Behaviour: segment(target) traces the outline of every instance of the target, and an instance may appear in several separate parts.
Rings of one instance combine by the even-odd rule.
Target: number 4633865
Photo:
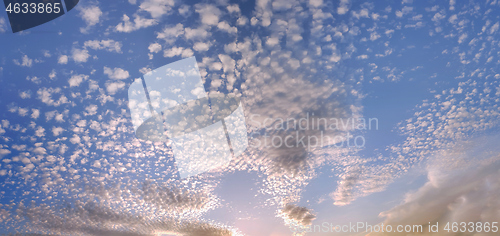
[[[445,225],[444,230],[448,232],[470,232],[470,233],[474,232],[478,233],[483,232],[487,233],[492,232],[496,233],[499,229],[498,226],[498,222],[491,222],[493,223],[487,222],[484,223],[480,222],[453,222],[451,223],[449,222]]]
[[[61,12],[61,3],[29,3],[13,3],[15,4],[10,3],[9,4],[6,9],[6,10],[9,14],[12,13],[25,13],[23,14],[29,13],[33,14],[37,13],[41,14],[46,13],[50,14],[51,13],[56,13],[56,14]]]

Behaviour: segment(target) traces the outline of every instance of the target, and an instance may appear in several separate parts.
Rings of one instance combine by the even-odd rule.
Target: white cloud
[[[151,17],[156,18],[158,18],[165,14],[169,14],[172,10],[172,8],[175,4],[175,0],[147,0],[140,4],[140,9],[149,13],[150,13]]]
[[[53,127],[52,130],[53,135],[56,136],[58,136],[65,130],[61,127]]]
[[[182,53],[181,56],[184,58],[190,57],[194,55],[193,51],[190,49],[189,48],[185,49]]]
[[[185,35],[184,35],[186,39],[202,39],[206,38],[211,34],[204,28],[200,28],[202,27],[194,29],[188,28],[185,29]]]
[[[86,62],[90,56],[88,52],[88,50],[84,49],[76,49],[76,48],[72,50],[72,58],[75,62],[79,63],[84,62]]]
[[[173,47],[169,49],[166,49],[164,52],[164,57],[174,57],[182,54],[182,53],[184,49],[183,47]]]
[[[376,40],[381,37],[377,32],[372,32],[370,36],[370,40],[372,41]]]
[[[369,13],[368,9],[360,9],[362,10],[355,12],[357,11],[353,11],[352,14],[354,17],[358,19],[363,18],[369,18]]]
[[[124,14],[122,18],[123,22],[118,24],[115,28],[115,31],[128,33],[139,29],[148,27],[154,25],[158,23],[155,19],[149,19],[143,18],[137,15],[135,15],[134,22],[130,22],[130,17]]]
[[[19,96],[23,99],[31,98],[31,91],[27,90],[29,91],[23,91],[19,93]]]
[[[39,125],[35,131],[35,136],[40,137],[44,137],[45,135],[45,129],[42,127],[40,126]]]
[[[272,38],[268,38],[266,41],[266,44],[270,46],[274,46],[278,44],[279,43],[279,39],[275,37],[270,37]]]
[[[18,109],[18,113],[19,115],[24,117],[25,116],[27,115],[28,111],[28,109],[20,107]]]
[[[19,66],[30,67],[32,66],[33,60],[31,59],[26,55],[25,54],[22,58],[22,62],[20,62],[16,59],[13,60],[14,63]]]
[[[459,37],[458,42],[460,44],[468,37],[467,33],[464,33]]]
[[[450,7],[449,8],[450,11],[452,11],[456,8],[454,6],[456,2],[455,0],[450,0],[449,3]]]
[[[67,64],[68,62],[68,56],[66,55],[61,55],[58,59],[58,63],[61,64]]]
[[[7,31],[7,27],[5,19],[2,17],[0,17],[0,33],[3,33]]]
[[[456,14],[455,14],[451,16],[448,20],[450,23],[455,24],[455,23],[458,18]]]
[[[129,77],[129,72],[120,68],[116,68],[112,69],[105,66],[104,69],[104,74],[108,75],[109,78],[112,79],[120,80],[125,79]]]
[[[86,28],[80,28],[81,33],[86,33],[88,29],[92,26],[96,25],[100,21],[100,17],[101,17],[103,13],[102,12],[98,6],[88,6],[90,7],[85,7],[79,8],[80,13],[80,17],[86,22],[87,26]]]
[[[94,104],[87,106],[85,109],[87,113],[85,114],[86,116],[89,115],[95,115],[97,113],[98,107],[97,105]]]
[[[309,4],[314,7],[319,7],[323,5],[323,0],[309,0]]]
[[[52,98],[52,93],[56,92],[58,92],[53,90],[55,89],[49,88],[41,88],[37,91],[38,97],[38,99],[42,101],[42,102],[46,104],[51,105],[55,102],[54,101]]]
[[[70,138],[70,142],[73,144],[79,144],[81,140],[81,139],[78,135],[74,134],[72,138]]]
[[[248,23],[248,18],[244,16],[240,16],[242,17],[239,17],[236,23],[241,26],[242,25],[244,25]]]
[[[55,70],[52,70],[50,74],[49,72],[49,78],[51,79],[55,78],[57,74]]]
[[[125,87],[125,83],[120,81],[116,82],[110,82],[106,83],[106,89],[109,94],[114,94],[118,91],[123,89]]]
[[[188,5],[181,5],[183,6],[179,7],[178,11],[181,16],[182,14],[182,16],[187,18],[188,17],[191,15],[190,6]]]
[[[96,168],[101,168],[101,162],[99,160],[95,160],[92,166]]]
[[[79,86],[84,79],[85,81],[88,77],[89,76],[85,75],[79,74],[81,75],[73,75],[68,81],[68,82],[71,88],[72,87]]]
[[[162,46],[158,43],[152,43],[148,48],[151,53],[156,53],[162,50]]]
[[[193,49],[197,51],[208,51],[210,47],[210,44],[203,42],[198,42],[194,44]]]
[[[113,51],[119,53],[121,53],[121,48],[122,44],[119,42],[109,39],[107,40],[100,40],[102,41],[96,40],[91,40],[84,42],[84,45],[85,47],[89,47],[95,50],[102,49],[104,49],[111,52]]]
[[[496,32],[499,28],[500,27],[499,22],[497,22],[490,28],[490,32],[488,33],[492,34]]]
[[[170,44],[174,42],[180,36],[184,34],[184,27],[182,24],[178,23],[176,26],[172,27],[165,27],[162,32],[158,33],[157,38],[165,40],[166,42]]]
[[[47,153],[47,150],[45,148],[41,147],[37,147],[33,149],[32,152],[39,155],[43,155]]]
[[[0,149],[0,158],[5,157],[3,156],[7,155],[11,153],[11,151],[7,149]]]
[[[359,59],[368,59],[368,55],[364,54],[357,57]]]
[[[24,55],[22,59],[22,66],[31,67],[32,65],[33,60],[27,57],[29,56],[25,55]]]
[[[349,0],[341,0],[338,8],[337,9],[337,14],[342,15],[346,14],[348,12],[349,8]]]
[[[236,4],[231,5],[227,6],[227,9],[229,13],[239,13],[241,12],[239,6]]]
[[[36,119],[39,117],[40,113],[41,112],[37,109],[32,109],[32,113],[31,118]]]
[[[339,6],[337,9],[337,14],[342,15],[346,14],[349,9],[345,6]]]
[[[219,58],[223,66],[224,72],[227,73],[234,73],[236,65],[236,61],[234,59],[227,55],[221,54],[219,54]]]
[[[433,16],[432,21],[437,22],[441,21],[440,20],[445,18],[446,16],[442,14],[439,12],[438,12]]]
[[[195,11],[200,14],[202,24],[213,25],[217,25],[219,21],[219,17],[221,16],[221,11],[215,6],[208,4],[199,4],[195,5],[196,10]]]
[[[386,218],[384,224],[399,224],[426,225],[430,223],[434,226],[437,222],[441,227],[445,226],[447,222],[498,222],[500,219],[500,203],[497,198],[500,193],[500,172],[498,171],[499,163],[494,163],[482,167],[459,171],[455,171],[447,173],[439,170],[428,172],[428,182],[416,192],[407,194],[404,203],[386,212],[379,215]],[[423,227],[424,232],[428,233],[428,227]],[[480,235],[478,234],[466,234],[469,235]]]
[[[276,11],[278,11],[287,10],[292,8],[294,3],[293,1],[285,0],[276,0],[272,1],[272,9]]]
[[[413,7],[404,6],[399,12],[399,10],[395,13],[397,17],[401,17],[409,13],[413,10]]]
[[[220,30],[225,31],[231,34],[236,34],[237,32],[237,28],[233,26],[231,26],[225,21],[221,21],[217,26]]]
[[[19,145],[16,144],[12,145],[12,148],[18,151],[25,151],[27,146],[28,145]]]

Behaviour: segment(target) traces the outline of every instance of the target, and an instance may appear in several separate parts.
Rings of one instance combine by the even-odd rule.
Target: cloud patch
[[[79,14],[81,18],[85,21],[86,25],[85,29],[84,27],[80,28],[80,32],[83,33],[88,33],[88,30],[93,26],[99,23],[100,19],[103,14],[102,10],[97,6],[89,6],[87,7],[81,7],[79,8],[80,14]]]
[[[82,82],[88,78],[88,76],[86,75],[78,74],[80,75],[75,75],[71,76],[68,82],[70,86],[71,87],[75,87],[79,86]]]
[[[74,61],[78,63],[82,63],[87,62],[87,61],[90,56],[88,50],[84,49],[79,49],[75,48],[72,50],[72,54],[71,56]],[[61,63],[59,64],[63,64],[65,63]],[[61,57],[60,60],[61,62]],[[64,62],[64,59],[63,60]]]
[[[448,222],[500,222],[500,203],[498,199],[500,192],[500,160],[500,151],[497,145],[499,137],[494,137],[485,137],[459,144],[452,148],[441,152],[432,160],[428,163],[427,172],[428,181],[416,192],[408,193],[403,203],[386,212],[382,212],[380,216],[385,218],[384,224],[401,224],[424,225],[423,230],[427,233],[429,221],[434,226],[438,221],[441,228]],[[471,233],[470,235],[480,235]]]
[[[130,17],[125,14],[124,14],[122,18],[122,22],[118,24],[115,28],[116,31],[121,32],[127,33],[132,32],[138,30],[142,28],[146,28],[150,26],[155,25],[159,22],[158,21],[154,19],[150,19],[142,18],[141,16],[137,15],[134,16],[134,21],[132,22],[130,21]]]
[[[2,17],[0,17],[0,33],[3,33],[7,31],[7,27],[6,20]]]
[[[22,60],[20,63],[19,60],[15,59],[13,60],[14,64],[18,65],[19,66],[27,67],[31,67],[33,63],[33,60],[28,57],[27,55],[23,55]]]
[[[120,80],[127,79],[129,76],[129,72],[125,70],[120,68],[116,68],[112,69],[105,66],[104,69],[104,74],[109,75],[107,76],[111,79]]]
[[[306,207],[302,207],[292,204],[287,204],[281,211],[281,212],[285,219],[297,222],[298,224],[306,226],[306,225],[310,225],[315,218],[316,218],[314,214],[308,209]]]
[[[121,53],[121,49],[122,45],[121,43],[110,39],[106,40],[100,40],[102,41],[96,40],[91,40],[84,42],[84,46],[87,47],[91,48],[95,50],[101,50],[103,49],[108,51],[113,52]]]
[[[139,8],[144,11],[150,13],[151,17],[154,18],[158,18],[165,14],[169,14],[172,10],[172,8],[175,4],[175,0],[147,0],[140,4]]]

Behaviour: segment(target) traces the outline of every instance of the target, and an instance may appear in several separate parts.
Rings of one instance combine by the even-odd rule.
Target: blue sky
[[[290,230],[295,225],[306,227],[326,223],[343,225],[352,222],[422,225],[451,222],[498,222],[500,218],[497,198],[500,193],[498,134],[500,117],[499,32],[498,1],[325,1],[321,0],[195,1],[158,0],[98,1],[82,0],[74,9],[48,23],[17,33],[12,34],[6,12],[0,10],[0,156],[0,230],[9,233],[37,233],[51,235],[303,235]],[[228,164],[186,179],[179,179],[171,142],[151,142],[136,138],[129,107],[128,88],[138,78],[155,68],[194,56],[207,94],[227,94],[241,97],[249,141],[247,150]],[[348,127],[324,131],[324,135],[363,138],[364,146],[348,147],[339,142],[322,145],[306,142],[305,147],[288,148],[260,146],[266,136],[284,138],[290,132],[317,138],[323,133],[313,129],[284,131],[260,126],[266,120],[299,119],[313,117],[346,121],[373,118],[378,119],[378,129],[361,130]],[[387,235],[360,231],[338,235]],[[304,235],[324,235],[329,233],[315,232]]]

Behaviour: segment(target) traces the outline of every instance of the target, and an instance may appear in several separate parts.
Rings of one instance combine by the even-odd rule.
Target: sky
[[[442,235],[448,222],[493,224],[500,221],[500,134],[499,7],[498,1],[412,1],[301,0],[213,1],[143,0],[113,1],[81,0],[74,9],[47,23],[16,33],[12,32],[6,12],[0,8],[0,233],[17,235],[174,235],[193,236],[216,235]],[[182,171],[174,137],[167,131],[165,140],[154,141],[137,138],[130,87],[159,68],[182,60],[195,60],[202,97],[224,96],[238,99],[244,122],[238,124],[248,142],[244,152],[236,155],[234,139],[231,161],[215,164],[193,161],[207,171],[186,177]],[[333,227],[359,223],[374,225],[409,226],[422,225],[424,232],[370,232],[365,229],[332,233]],[[459,235],[496,235],[475,229]],[[210,156],[210,149],[193,149]],[[438,233],[429,229],[439,224]]]

